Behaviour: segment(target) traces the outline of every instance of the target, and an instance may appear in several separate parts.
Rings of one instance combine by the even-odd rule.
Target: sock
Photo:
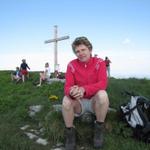
[[[105,124],[103,123],[105,122],[100,122],[96,120],[95,119],[95,123],[99,125]]]
[[[72,127],[66,127],[66,129],[70,130]]]
[[[72,127],[66,127],[66,129],[71,130],[72,128],[76,128],[74,126]]]

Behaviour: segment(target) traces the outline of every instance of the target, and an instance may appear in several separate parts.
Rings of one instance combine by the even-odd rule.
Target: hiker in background
[[[15,71],[11,73],[11,79],[12,81],[16,80],[16,83],[19,82],[22,77],[21,72],[19,68],[20,67],[16,67],[16,70]]]
[[[30,68],[26,62],[26,60],[24,59],[22,59],[22,64],[21,62],[20,68],[22,75],[22,80],[24,83],[25,79],[26,75],[29,79],[29,74],[27,69],[31,70],[30,69]]]
[[[58,64],[57,63],[54,74],[55,78],[59,78],[60,72],[60,65]]]
[[[42,81],[45,81],[49,79],[51,75],[49,64],[48,62],[46,63],[45,64],[45,70],[42,72],[40,72],[39,76],[40,74],[39,83],[37,86],[39,87],[40,85],[41,87]]]
[[[97,54],[93,54],[95,55],[93,56],[97,58],[99,56]]]
[[[105,57],[105,62],[107,69],[107,74],[109,78],[110,76],[110,64],[111,62],[108,57]]]
[[[85,37],[77,37],[72,44],[72,47],[73,51],[77,58],[71,61],[70,62],[67,67],[66,75],[65,76],[66,80],[64,89],[65,95],[63,99],[62,106],[62,111],[65,124],[66,128],[65,129],[65,134],[66,138],[65,145],[66,150],[75,150],[76,144],[75,127],[73,122],[75,116],[78,117],[82,115],[86,112],[90,112],[96,115],[96,119],[94,123],[94,132],[93,143],[95,148],[100,148],[103,146],[103,142],[104,128],[105,130],[104,124],[108,109],[109,105],[109,101],[108,96],[106,91],[107,85],[107,77],[105,61],[100,58],[92,57],[92,45],[89,40]]]

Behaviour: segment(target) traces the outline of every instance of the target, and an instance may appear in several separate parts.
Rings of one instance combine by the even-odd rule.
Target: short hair
[[[72,48],[75,54],[75,47],[81,45],[82,44],[88,47],[89,50],[93,50],[91,49],[93,48],[91,42],[86,38],[88,37],[81,36],[83,37],[78,37],[74,40],[72,44]]]
[[[26,60],[27,59],[22,59],[22,62],[25,62]]]
[[[49,66],[49,63],[47,62],[46,61],[45,66]]]

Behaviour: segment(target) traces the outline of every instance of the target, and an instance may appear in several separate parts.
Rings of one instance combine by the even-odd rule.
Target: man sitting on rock
[[[104,122],[105,120],[109,105],[109,101],[108,96],[106,90],[105,92],[107,85],[107,81],[106,66],[104,60],[100,59],[101,58],[92,57],[92,45],[89,40],[85,37],[79,37],[75,39],[76,40],[72,43],[72,47],[73,51],[77,57],[78,58],[73,60],[68,64],[65,78],[66,80],[64,89],[65,93],[65,95],[63,99],[62,110],[64,120],[66,128],[65,131],[66,140],[65,145],[66,150],[75,150],[76,148],[76,143],[75,128],[73,124],[74,119],[74,115],[78,117],[82,115],[86,112],[90,112],[95,114],[96,115],[96,119],[94,123],[94,134],[93,143],[95,148],[100,148],[104,145],[103,144]]]

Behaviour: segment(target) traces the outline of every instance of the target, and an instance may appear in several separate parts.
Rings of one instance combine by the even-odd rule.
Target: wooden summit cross
[[[54,73],[58,64],[57,53],[57,42],[63,40],[69,39],[69,36],[65,36],[58,38],[57,35],[57,25],[55,25],[54,28],[54,39],[47,40],[46,39],[45,44],[54,42]]]

